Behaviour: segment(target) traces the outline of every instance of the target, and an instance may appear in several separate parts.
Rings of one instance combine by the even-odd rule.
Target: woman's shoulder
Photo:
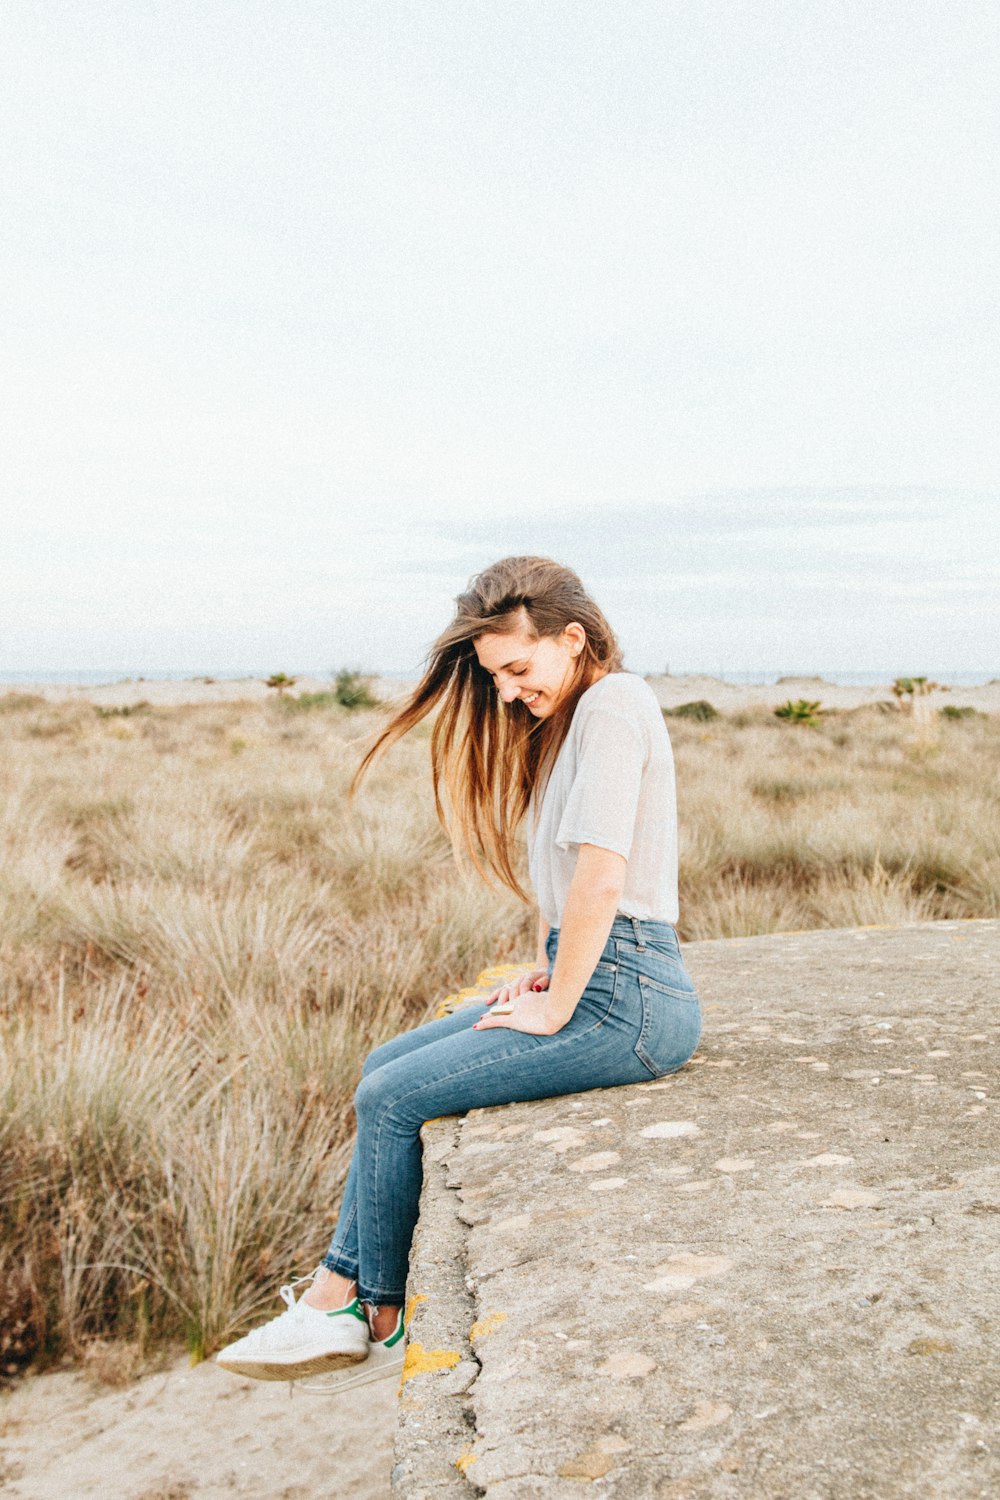
[[[596,709],[615,712],[640,711],[648,715],[650,709],[658,716],[662,714],[655,695],[647,680],[634,673],[621,671],[608,673],[587,688],[578,701],[577,710],[592,711]]]

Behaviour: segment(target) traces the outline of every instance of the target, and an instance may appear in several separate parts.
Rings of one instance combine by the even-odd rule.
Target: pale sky
[[[994,3],[689,0],[306,3],[10,0],[1,13],[0,420],[0,671],[414,669],[471,573],[508,552],[541,551],[577,567],[619,630],[634,669],[1000,671],[1000,16]]]

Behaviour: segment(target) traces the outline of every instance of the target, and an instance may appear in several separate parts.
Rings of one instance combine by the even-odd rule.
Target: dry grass
[[[338,709],[291,713],[277,705],[199,708],[102,717],[86,707],[50,708],[28,702],[4,713],[0,808],[0,1313],[0,1361],[11,1366],[64,1350],[82,1354],[95,1337],[146,1342],[182,1334],[199,1354],[247,1323],[290,1268],[314,1265],[333,1222],[350,1150],[352,1095],[364,1054],[383,1039],[425,1018],[436,1000],[487,964],[526,949],[526,918],[514,901],[459,878],[427,801],[426,743],[413,736],[352,809],[344,792],[367,722]]]
[[[182,1335],[200,1355],[252,1321],[281,1277],[316,1263],[335,1217],[353,1133],[351,1099],[363,1055],[381,1040],[426,1018],[436,1000],[490,963],[530,952],[529,919],[513,900],[458,876],[430,808],[425,735],[403,743],[352,808],[344,790],[372,717],[321,705],[309,713],[276,703],[99,714],[85,705],[54,707],[23,696],[0,702],[0,1369],[67,1351],[127,1372],[132,1350]],[[833,717],[816,730],[784,726],[765,713],[704,725],[672,719],[682,805],[682,935],[689,938],[949,916],[996,916],[1000,910],[998,827],[1000,725],[982,718],[915,727],[901,716],[858,714]]]
[[[829,717],[818,729],[785,725],[765,711],[703,726],[671,719],[681,793],[681,935],[689,940],[811,928],[894,923],[939,918],[993,917],[1000,912],[1000,725],[994,717],[916,725],[904,715],[860,710]]]

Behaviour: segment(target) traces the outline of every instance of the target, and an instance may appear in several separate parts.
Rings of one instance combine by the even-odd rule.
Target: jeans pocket
[[[615,1002],[618,982],[618,966],[602,960],[598,962],[580,998],[577,1010],[598,1018],[601,1022],[609,1015]]]
[[[642,1017],[640,1033],[634,1049],[636,1055],[654,1078],[678,1070],[694,1054],[701,1032],[701,1011],[697,995],[691,990],[673,987],[644,975],[639,975],[639,984],[642,1002]]]

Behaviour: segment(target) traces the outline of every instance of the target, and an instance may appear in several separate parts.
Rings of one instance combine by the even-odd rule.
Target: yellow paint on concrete
[[[500,980],[517,976],[528,971],[531,966],[527,964],[505,964],[491,967],[483,971],[477,976],[476,987],[482,987]]]
[[[414,1293],[408,1300],[405,1308],[404,1317],[404,1325],[409,1328],[416,1305],[421,1302],[429,1300],[426,1294]]]
[[[471,1448],[466,1448],[463,1452],[454,1462],[456,1467],[464,1477],[469,1466],[477,1461],[477,1457]]]
[[[493,1311],[482,1319],[476,1321],[471,1327],[469,1337],[470,1343],[474,1343],[480,1338],[484,1337],[493,1332],[508,1318],[507,1312]]]
[[[439,1002],[432,1019],[439,1019],[451,1013],[455,1007],[464,1001],[481,995],[485,989],[493,987],[500,981],[512,978],[526,972],[531,966],[526,963],[494,966],[481,972],[473,984],[463,988],[456,993],[447,996]]]
[[[458,1350],[428,1350],[418,1343],[410,1343],[407,1347],[400,1385],[400,1391],[407,1381],[417,1375],[443,1369],[450,1369],[460,1362],[462,1356]]]

